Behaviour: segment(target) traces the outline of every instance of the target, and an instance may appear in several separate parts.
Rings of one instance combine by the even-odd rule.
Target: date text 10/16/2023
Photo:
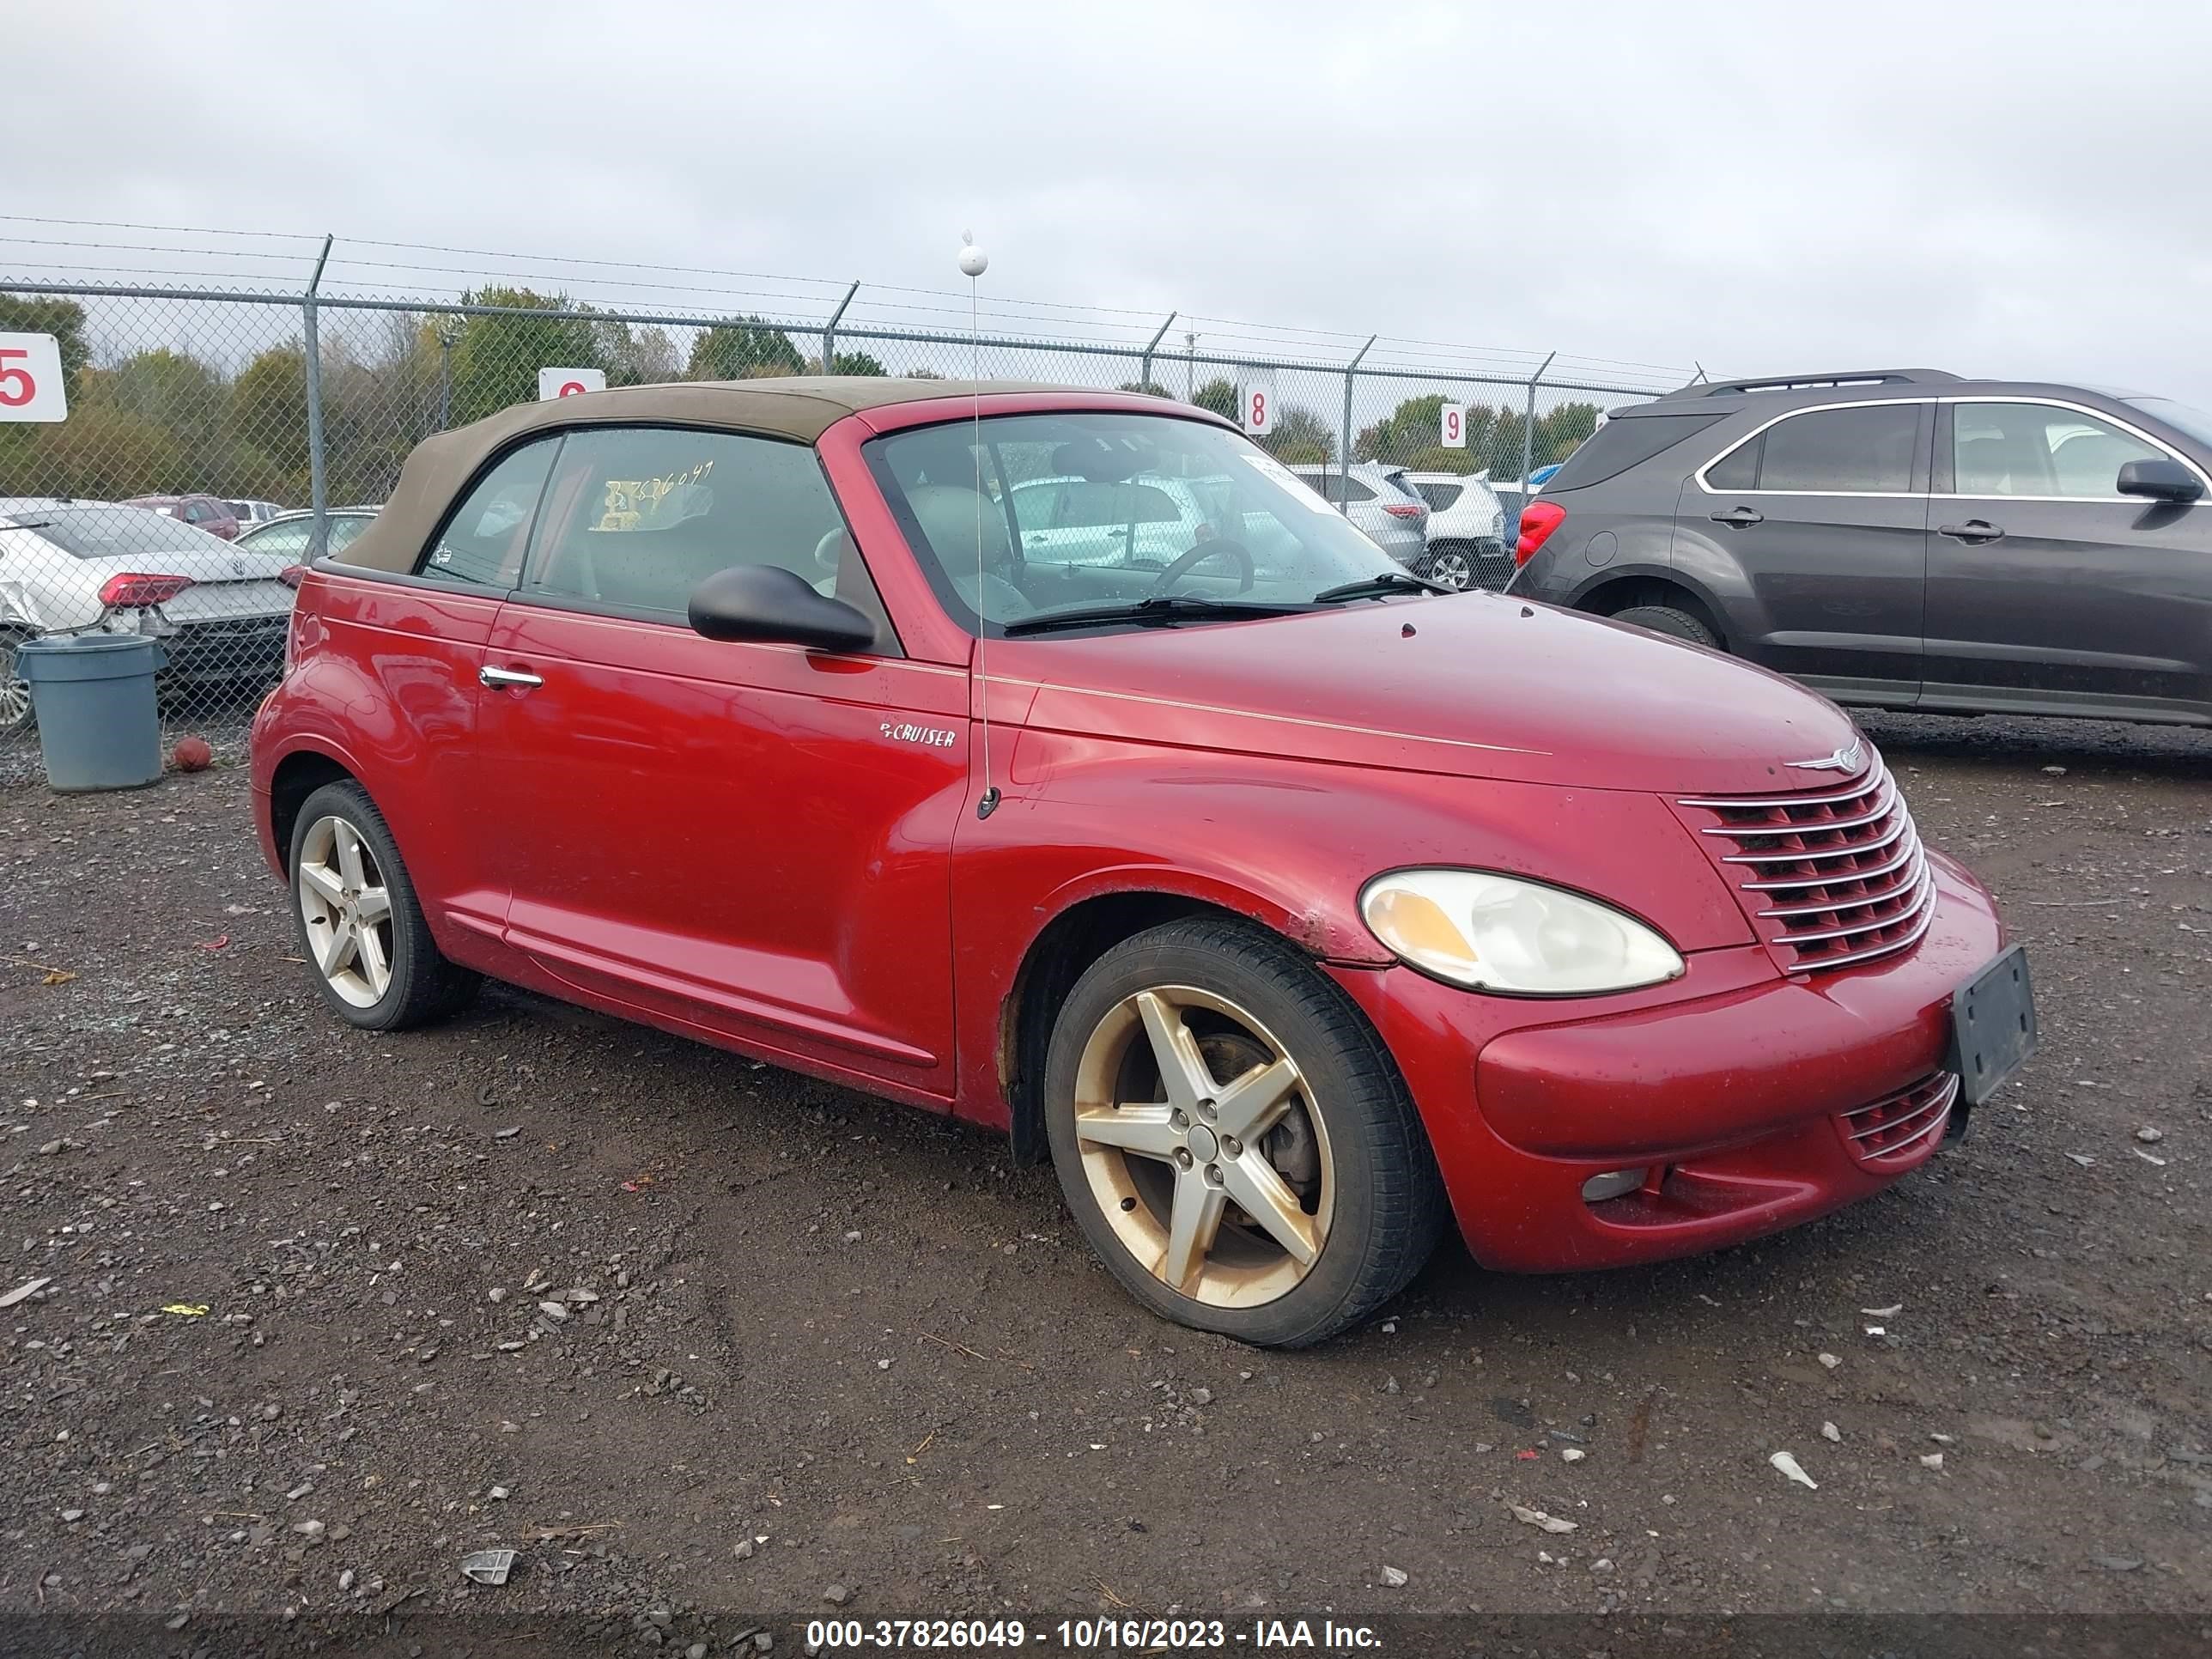
[[[1382,1645],[1379,1633],[1369,1626],[1300,1620],[1259,1620],[1241,1629],[1220,1620],[1102,1619],[1062,1620],[1050,1625],[1032,1625],[1019,1620],[898,1619],[873,1620],[833,1620],[809,1621],[805,1632],[807,1651],[873,1649],[1007,1649],[1048,1645],[1075,1652],[1244,1649],[1257,1651],[1307,1650],[1371,1652]]]

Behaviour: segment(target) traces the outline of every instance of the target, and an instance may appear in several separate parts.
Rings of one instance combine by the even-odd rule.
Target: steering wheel
[[[1173,561],[1155,578],[1151,592],[1155,595],[1165,594],[1181,578],[1207,559],[1225,555],[1232,558],[1237,567],[1239,580],[1237,592],[1249,592],[1255,583],[1255,565],[1250,555],[1239,542],[1217,538],[1200,542]]]

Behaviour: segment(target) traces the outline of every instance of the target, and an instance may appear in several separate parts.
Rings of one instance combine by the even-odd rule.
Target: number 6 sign
[[[66,418],[66,396],[58,340],[52,335],[0,332],[0,422],[60,422]]]
[[[1440,418],[1440,445],[1448,448],[1464,448],[1468,447],[1465,406],[1448,403],[1442,405]]]
[[[1273,373],[1267,373],[1246,380],[1239,393],[1240,421],[1243,430],[1249,435],[1266,435],[1274,429],[1276,419],[1276,389]]]

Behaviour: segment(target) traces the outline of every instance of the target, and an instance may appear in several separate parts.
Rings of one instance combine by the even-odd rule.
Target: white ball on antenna
[[[958,268],[963,275],[971,278],[980,277],[988,268],[988,256],[983,249],[970,240],[964,243],[958,258]]]

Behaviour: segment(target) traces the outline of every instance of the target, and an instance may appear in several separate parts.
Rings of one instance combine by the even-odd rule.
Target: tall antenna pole
[[[958,267],[970,282],[971,359],[971,407],[975,473],[977,633],[975,661],[983,788],[975,810],[979,819],[988,818],[1000,804],[1000,796],[993,777],[988,704],[989,681],[985,652],[989,620],[983,604],[985,568],[983,520],[982,440],[980,408],[980,336],[977,280],[988,266],[986,251],[975,245],[971,234],[964,232]]]

